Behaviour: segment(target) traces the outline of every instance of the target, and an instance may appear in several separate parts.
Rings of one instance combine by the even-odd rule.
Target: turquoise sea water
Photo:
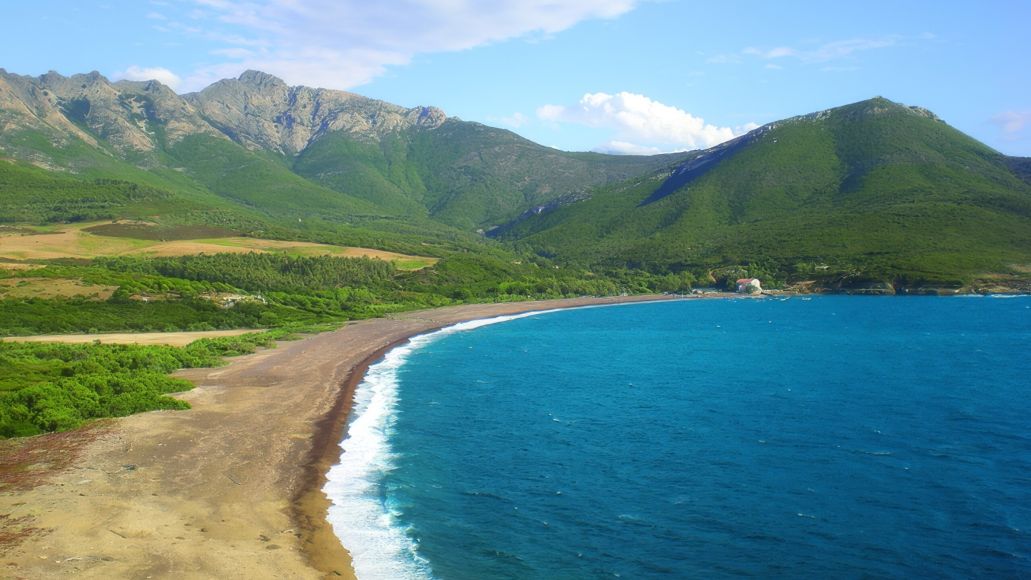
[[[353,555],[360,578],[707,578],[748,575],[762,577],[1030,577],[1031,561],[1031,298],[832,297],[806,299],[704,300],[559,311],[490,324],[476,323],[415,339],[373,367],[359,391],[341,462],[330,474],[331,522]]]

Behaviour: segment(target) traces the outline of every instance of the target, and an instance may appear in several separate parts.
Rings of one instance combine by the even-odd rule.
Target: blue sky
[[[52,69],[65,74],[97,70],[112,78],[157,78],[181,92],[197,90],[213,81],[253,67],[280,76],[290,83],[344,89],[407,106],[436,105],[452,116],[508,128],[535,141],[568,150],[655,152],[708,147],[762,123],[877,96],[930,109],[954,126],[1006,154],[1031,156],[1031,0],[814,2],[810,1],[562,0],[416,0],[373,2],[362,0],[111,0],[98,2],[39,0],[5,5],[5,38],[0,49],[0,66],[15,73],[37,75]]]

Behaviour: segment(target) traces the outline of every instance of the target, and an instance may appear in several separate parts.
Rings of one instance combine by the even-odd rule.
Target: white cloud
[[[1019,136],[1031,123],[1031,110],[1027,111],[1006,111],[999,114],[992,118],[992,123],[998,126],[1007,140],[1016,140]]]
[[[193,4],[214,15],[200,30],[181,27],[179,31],[222,41],[221,55],[231,60],[207,65],[197,70],[183,82],[188,90],[198,89],[217,79],[235,75],[251,67],[279,76],[289,83],[336,88],[351,88],[368,82],[384,73],[388,67],[408,64],[416,54],[459,51],[516,38],[557,33],[585,20],[615,18],[633,9],[641,0],[493,0],[489,2],[471,2],[463,0],[402,0],[391,2],[369,2],[365,0],[193,0]],[[265,47],[258,53],[233,58],[223,51],[255,46]]]
[[[570,106],[548,104],[537,109],[537,115],[540,119],[555,123],[570,123],[613,130],[616,136],[598,150],[626,152],[642,152],[679,151],[710,147],[728,140],[745,131],[705,123],[703,119],[678,108],[651,99],[643,95],[626,92],[614,94],[600,93],[586,93],[577,104]]]
[[[537,109],[537,116],[543,120],[547,121],[558,122],[562,120],[562,117],[566,110],[564,106],[546,104]]]
[[[743,125],[741,125],[735,128],[734,131],[736,135],[741,135],[757,129],[762,125],[754,122],[750,122]]]
[[[133,81],[141,81],[156,80],[174,90],[179,86],[182,81],[181,78],[168,69],[160,67],[141,67],[133,64],[124,71],[115,73],[111,76],[117,80],[123,79]]]

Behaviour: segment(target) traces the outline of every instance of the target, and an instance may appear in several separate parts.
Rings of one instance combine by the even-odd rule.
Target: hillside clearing
[[[108,300],[119,287],[115,286],[89,284],[80,280],[55,278],[9,278],[0,280],[0,299],[13,298],[36,298],[45,299],[83,297],[98,300]]]
[[[19,260],[43,260],[69,258],[88,259],[97,257],[132,256],[168,257],[206,253],[280,253],[295,256],[369,257],[393,262],[401,269],[415,270],[433,265],[438,259],[428,257],[412,256],[381,250],[305,242],[261,239],[238,236],[187,240],[174,240],[166,241],[97,235],[86,230],[110,224],[109,222],[94,222],[67,226],[55,231],[34,227],[31,234],[25,233],[28,228],[21,228],[15,233],[0,232],[0,258]]]

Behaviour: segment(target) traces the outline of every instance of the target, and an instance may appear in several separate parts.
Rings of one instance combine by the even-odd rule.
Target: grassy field
[[[116,222],[89,222],[80,224],[42,227],[36,226],[21,226],[0,231],[0,259],[22,260],[79,259],[119,256],[140,256],[163,257],[223,253],[275,253],[293,256],[369,257],[392,262],[401,270],[416,270],[436,264],[437,258],[414,256],[373,249],[304,242],[261,239],[237,236],[209,237],[194,239],[166,239],[187,237],[190,233],[172,229],[165,240],[160,234],[162,230],[156,225],[149,226],[144,222],[122,223]],[[195,233],[209,235],[214,232],[206,230]],[[128,237],[135,234],[140,237]]]

